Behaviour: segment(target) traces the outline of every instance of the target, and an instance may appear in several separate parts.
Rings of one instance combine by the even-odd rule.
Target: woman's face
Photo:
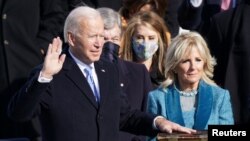
[[[190,51],[187,51],[181,61],[177,66],[175,70],[175,71],[177,74],[179,82],[180,85],[186,87],[191,86],[189,85],[196,87],[198,86],[199,80],[201,79],[204,69],[203,71],[204,65],[204,61],[201,57],[199,52],[198,52],[197,48],[193,47]]]
[[[140,25],[136,27],[135,32],[133,36],[133,37],[136,41],[141,43],[141,42],[145,41],[145,42],[149,41],[153,41],[158,42],[159,38],[158,40],[158,35],[156,31],[151,28],[148,27],[143,25]]]
[[[156,31],[146,26],[140,25],[135,27],[135,32],[132,39],[132,47],[137,57],[137,61],[141,62],[147,61],[151,61],[153,57],[154,53],[155,54],[159,47],[158,42],[158,35]]]

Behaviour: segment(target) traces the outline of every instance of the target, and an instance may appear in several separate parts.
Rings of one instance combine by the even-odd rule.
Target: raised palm
[[[45,58],[43,66],[41,73],[43,77],[50,78],[51,78],[61,70],[66,56],[67,55],[63,54],[61,56],[62,46],[62,42],[59,37],[55,38],[54,38],[52,43],[50,44],[49,44],[47,52]]]

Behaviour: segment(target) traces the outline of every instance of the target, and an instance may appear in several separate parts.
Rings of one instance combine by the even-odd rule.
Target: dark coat
[[[185,28],[183,29],[195,30],[199,32],[203,35],[207,35],[210,25],[210,21],[211,17],[220,12],[221,12],[221,0],[203,0],[202,4],[201,5],[197,7],[193,7],[190,3],[190,0],[183,0],[183,2],[180,7],[179,10],[178,15],[178,19],[181,27]],[[235,0],[236,2],[235,6],[241,0]],[[230,8],[231,8],[235,5],[231,2]]]
[[[130,103],[132,109],[136,109],[138,110],[145,111],[146,110],[147,96],[152,87],[150,79],[149,74],[144,64],[140,64],[133,62],[120,59],[118,55],[119,50],[120,46],[111,42],[106,42],[103,47],[102,56],[101,54],[101,59],[116,64],[118,67],[120,82],[120,86],[122,90],[122,92],[124,92],[128,98],[128,102]],[[141,136],[137,136],[129,133],[123,132],[121,130],[119,137],[119,141],[142,141],[146,139],[145,137]]]
[[[212,21],[211,28],[208,38],[208,42],[212,53],[217,59],[218,66],[215,69],[215,81],[220,85],[225,88],[229,90],[232,98],[234,114],[236,123],[244,123],[249,122],[250,116],[250,86],[249,88],[250,80],[250,47],[249,49],[250,41],[250,7],[249,2],[245,4],[241,4],[234,9],[221,13],[213,17]]]
[[[152,90],[152,87],[150,79],[149,74],[144,64],[140,64],[119,59],[117,63],[120,74],[120,85],[122,89],[122,90],[127,96],[132,109],[136,109],[142,111],[146,111],[147,96],[150,90]],[[119,141],[141,141],[145,140],[145,137],[141,136],[137,136],[129,133],[121,132],[119,136]]]
[[[56,75],[55,75],[51,83],[39,83],[37,80],[39,72],[36,72],[27,84],[19,91],[10,104],[10,116],[14,119],[23,121],[28,120],[38,113],[40,117],[42,125],[43,137],[44,141],[77,141],[81,140],[92,141],[117,141],[119,134],[119,128],[125,131],[129,131],[138,134],[153,134],[152,124],[154,116],[148,115],[137,110],[130,110],[127,98],[125,94],[121,92],[117,69],[114,64],[107,62],[101,61],[94,63],[100,87],[100,95],[101,99],[99,105],[96,102],[92,91],[86,79],[72,58],[67,57],[64,63],[62,70]]]
[[[62,6],[62,0],[21,0],[23,1],[15,0],[0,0],[0,13],[1,17],[0,24],[0,90],[0,138],[13,137],[33,136],[37,136],[32,129],[33,128],[30,123],[20,124],[15,123],[11,121],[7,118],[6,109],[7,104],[12,94],[20,88],[26,80],[32,68],[41,63],[43,59],[43,55],[41,50],[46,51],[47,46],[51,41],[53,37],[58,36],[60,32],[62,32],[65,16],[64,12],[66,12]]]
[[[173,38],[179,34],[179,27],[180,27],[178,19],[178,10],[183,0],[167,0],[167,4],[166,9],[165,16],[163,17],[167,27],[169,29],[171,36],[171,38]]]

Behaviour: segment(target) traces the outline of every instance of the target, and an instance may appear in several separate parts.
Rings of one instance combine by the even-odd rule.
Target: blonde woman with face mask
[[[145,65],[150,74],[152,83],[155,88],[159,86],[164,79],[165,79],[164,74],[165,67],[163,65],[165,61],[165,53],[169,44],[170,40],[168,28],[165,25],[163,19],[153,12],[140,12],[134,16],[129,22],[125,31],[124,32],[123,37],[121,43],[121,58],[125,60],[131,61],[143,64]]]

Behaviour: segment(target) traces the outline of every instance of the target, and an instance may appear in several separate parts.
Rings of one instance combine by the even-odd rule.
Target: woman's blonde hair
[[[134,52],[132,48],[132,44],[131,40],[134,34],[135,34],[135,30],[137,26],[142,25],[152,29],[157,32],[159,41],[159,48],[155,54],[153,56],[153,62],[152,66],[157,66],[158,71],[162,74],[164,73],[164,64],[163,66],[165,59],[165,53],[169,44],[170,40],[169,31],[164,22],[162,18],[157,15],[156,13],[152,12],[148,11],[150,12],[140,12],[137,14],[130,20],[126,29],[124,32],[121,43],[121,50],[122,48],[121,54],[121,58],[125,60],[132,61],[136,62],[136,58]]]
[[[201,79],[207,83],[212,85],[216,85],[214,81],[212,79],[213,75],[214,67],[216,64],[216,59],[211,56],[210,51],[208,47],[206,42],[200,34],[195,32],[189,32],[179,35],[172,40],[166,54],[165,69],[165,75],[166,79],[162,84],[163,88],[168,86],[172,84],[177,80],[176,75],[174,71],[177,66],[181,61],[188,51],[189,52],[191,53],[191,48],[196,48],[200,54],[204,62],[204,71],[202,75]]]

